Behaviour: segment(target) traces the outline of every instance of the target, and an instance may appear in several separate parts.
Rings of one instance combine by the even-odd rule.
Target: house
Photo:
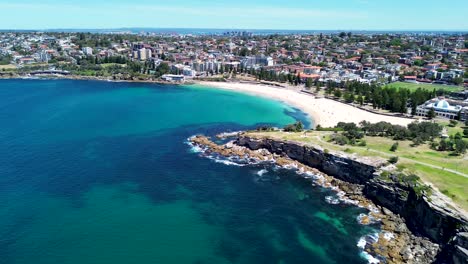
[[[437,70],[439,68],[439,64],[437,63],[430,63],[432,64],[427,64],[425,67],[426,69],[430,71],[431,70]]]
[[[417,76],[404,76],[404,81],[407,82],[416,82]]]
[[[301,73],[300,72],[299,77],[304,83],[307,79],[311,79],[315,80],[320,78],[322,76],[318,74],[311,74]]]

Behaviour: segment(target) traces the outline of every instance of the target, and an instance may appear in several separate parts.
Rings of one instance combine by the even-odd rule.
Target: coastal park
[[[365,145],[339,145],[332,142],[331,138],[335,132],[329,131],[285,132],[279,131],[272,131],[270,132],[249,132],[249,136],[262,137],[266,137],[279,140],[299,142],[332,151],[341,152],[348,156],[365,157],[379,157],[388,160],[394,157],[398,157],[398,162],[396,165],[398,170],[419,176],[426,183],[437,189],[448,197],[452,199],[455,204],[466,211],[468,210],[468,194],[465,189],[468,184],[468,157],[466,154],[461,156],[454,156],[449,152],[432,150],[428,144],[423,144],[414,146],[412,141],[408,140],[398,141],[398,148],[392,152],[391,147],[396,142],[390,138],[365,136],[363,139],[366,143]]]

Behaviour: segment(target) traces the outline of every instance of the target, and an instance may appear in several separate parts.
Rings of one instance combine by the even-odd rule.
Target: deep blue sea
[[[25,263],[81,263],[194,263],[366,263],[357,246],[360,237],[373,232],[373,227],[360,226],[355,218],[365,210],[344,204],[330,205],[324,199],[333,192],[314,185],[292,171],[276,169],[267,165],[229,166],[194,153],[186,142],[188,137],[197,134],[214,135],[219,132],[253,128],[260,124],[283,125],[307,118],[302,112],[278,102],[237,93],[196,86],[180,86],[62,80],[0,80],[0,263],[16,264]]]

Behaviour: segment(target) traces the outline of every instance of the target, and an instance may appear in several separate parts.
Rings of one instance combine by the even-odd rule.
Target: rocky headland
[[[384,263],[467,263],[468,257],[468,226],[466,216],[443,203],[442,195],[436,191],[426,192],[419,191],[407,182],[399,180],[399,175],[388,166],[387,161],[376,158],[359,158],[348,156],[342,153],[334,153],[324,149],[300,143],[253,136],[247,133],[238,133],[234,140],[224,144],[216,144],[211,139],[204,136],[195,136],[190,139],[191,144],[200,148],[207,154],[215,154],[226,157],[233,157],[260,162],[270,162],[282,167],[294,169],[321,186],[335,190],[342,201],[369,209],[369,214],[359,216],[359,223],[366,225],[377,222],[381,223],[381,231],[378,238],[371,239],[361,245],[367,253]]]

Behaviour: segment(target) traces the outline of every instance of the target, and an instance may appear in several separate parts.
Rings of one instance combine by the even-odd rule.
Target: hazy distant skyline
[[[10,1],[0,0],[0,29],[48,29],[61,28],[92,29],[133,27],[170,28],[215,28],[238,29],[277,29],[300,30],[459,30],[468,31],[468,1],[456,0],[442,2],[433,0],[396,0],[392,1],[350,0],[343,1],[333,0],[325,1],[303,0],[290,1],[278,0],[265,0],[249,1],[245,0],[229,1],[173,0],[169,1],[147,0],[132,1],[126,0],[118,0],[107,3],[89,0],[73,1],[43,0],[39,2],[30,0],[24,1]]]

